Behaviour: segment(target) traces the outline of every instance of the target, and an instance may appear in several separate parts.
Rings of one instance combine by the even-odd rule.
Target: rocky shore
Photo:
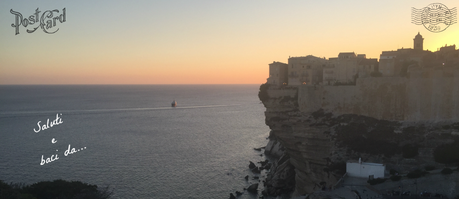
[[[254,150],[259,151],[261,155],[265,155],[265,160],[254,163],[255,162],[249,161],[248,167],[252,174],[244,177],[245,180],[251,184],[242,190],[244,191],[237,191],[234,193],[230,193],[230,199],[234,199],[239,197],[246,191],[254,196],[267,199],[270,198],[275,198],[280,195],[283,198],[290,198],[295,186],[295,169],[290,162],[290,157],[285,153],[285,149],[281,144],[274,136],[270,136],[268,144],[264,147],[254,148]]]
[[[281,144],[273,135],[270,139],[265,149],[265,155],[275,158],[273,160],[272,166],[267,175],[267,176],[263,192],[261,193],[265,196],[272,196],[287,195],[294,191],[295,183],[295,169],[291,163],[289,155],[285,152],[285,148]]]

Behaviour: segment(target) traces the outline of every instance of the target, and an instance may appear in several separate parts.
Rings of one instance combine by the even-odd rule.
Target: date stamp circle
[[[432,3],[422,9],[421,15],[422,25],[428,30],[436,33],[441,32],[445,30],[453,23],[454,23],[453,18],[454,20],[453,15],[451,11],[448,7],[443,4],[439,3]]]

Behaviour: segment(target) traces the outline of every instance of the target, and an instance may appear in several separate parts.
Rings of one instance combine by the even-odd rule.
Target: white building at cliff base
[[[346,165],[346,172],[348,176],[353,177],[370,178],[368,177],[373,176],[373,178],[384,178],[385,166],[384,164],[375,163],[363,162],[362,162],[360,158],[358,162],[352,161],[348,161]]]

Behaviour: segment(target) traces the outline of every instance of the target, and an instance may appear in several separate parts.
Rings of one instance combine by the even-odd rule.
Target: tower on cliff
[[[423,42],[424,38],[421,36],[419,32],[418,33],[415,37],[414,40],[414,50],[423,50]]]

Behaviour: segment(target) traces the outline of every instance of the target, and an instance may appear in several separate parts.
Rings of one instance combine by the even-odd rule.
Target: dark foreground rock
[[[252,170],[257,167],[256,166],[253,162],[250,161],[249,165],[249,169]]]
[[[270,140],[265,148],[264,154],[265,153],[267,155],[278,158],[284,154],[285,150],[285,149],[277,139],[270,139]]]
[[[273,166],[268,175],[266,179],[265,188],[267,195],[273,196],[277,196],[283,194],[288,194],[294,191],[295,187],[295,168],[290,162],[290,157],[285,153],[279,160],[275,161]]]
[[[38,182],[31,185],[17,184],[9,184],[4,182],[0,179],[0,198],[39,198],[80,198],[103,199],[107,199],[111,198],[112,192],[108,187],[100,189],[97,185],[93,185],[85,183],[78,181],[67,181],[63,180],[45,181]]]
[[[256,183],[251,185],[247,188],[247,190],[248,192],[253,193],[257,193],[258,185],[260,184]]]

